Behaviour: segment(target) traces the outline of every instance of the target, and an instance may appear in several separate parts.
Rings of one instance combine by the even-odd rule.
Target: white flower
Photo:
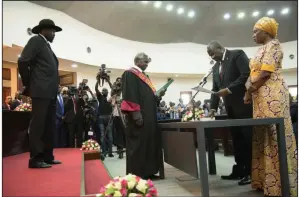
[[[133,193],[131,193],[127,196],[130,197],[135,197],[139,194]]]
[[[128,181],[128,189],[133,189],[135,187],[136,183],[136,181],[130,180],[132,181]]]
[[[121,195],[120,191],[115,191],[113,196],[116,197],[122,197],[122,193]]]
[[[129,174],[125,176],[124,179],[128,181],[134,180],[135,181],[136,180],[136,176],[131,174]]]
[[[147,187],[147,181],[143,180],[140,180],[137,185],[136,188],[137,189],[144,194],[145,194]]]
[[[121,182],[115,182],[113,188],[119,190],[122,188]]]
[[[104,195],[102,194],[96,194],[96,197],[102,197]]]

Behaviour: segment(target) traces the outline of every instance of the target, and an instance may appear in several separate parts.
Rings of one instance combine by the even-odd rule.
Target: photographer
[[[108,89],[104,88],[103,88],[101,93],[98,89],[99,84],[99,80],[98,81],[95,86],[96,95],[98,100],[99,105],[98,112],[98,117],[99,123],[100,133],[96,133],[96,137],[98,142],[100,142],[102,150],[102,155],[105,156],[109,153],[108,155],[109,157],[113,157],[112,150],[112,143],[113,139],[111,130],[108,126],[111,117],[112,109],[111,103],[107,100],[108,93]],[[111,88],[112,86],[111,81],[107,80],[106,80],[108,83]],[[100,78],[98,76],[97,78],[98,80]]]
[[[70,147],[81,147],[81,146],[83,139],[83,126],[84,120],[83,111],[84,101],[78,94],[78,89],[74,86],[70,86],[68,92],[69,98],[66,103],[65,108],[65,117],[64,119],[67,125],[69,133],[69,143]]]
[[[113,84],[111,94],[111,101],[113,108],[113,137],[114,143],[117,147],[117,151],[119,155],[119,159],[122,159],[123,157],[123,148],[125,148],[125,139],[124,128],[124,124],[121,117],[122,115],[120,110],[121,96],[121,78],[117,78],[115,83]]]

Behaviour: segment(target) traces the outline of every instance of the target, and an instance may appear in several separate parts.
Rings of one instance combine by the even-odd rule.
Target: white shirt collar
[[[143,72],[138,66],[134,65],[133,68],[137,69],[138,71]]]
[[[224,61],[226,54],[226,50],[227,52],[226,48],[223,54],[222,61]]]
[[[41,34],[39,34],[43,39],[44,37],[44,40],[48,43],[49,43],[45,37]]]

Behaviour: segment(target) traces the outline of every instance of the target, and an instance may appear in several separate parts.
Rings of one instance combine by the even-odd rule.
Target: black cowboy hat
[[[52,20],[48,19],[44,19],[39,22],[39,25],[35,26],[32,30],[32,33],[37,34],[39,34],[42,29],[47,28],[52,28],[57,32],[59,32],[63,30],[60,27],[56,26],[54,22]]]

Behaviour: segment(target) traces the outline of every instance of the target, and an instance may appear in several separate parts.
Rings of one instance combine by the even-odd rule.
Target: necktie
[[[77,105],[76,107],[76,102],[74,97],[72,97],[74,107],[74,111],[75,115],[77,110],[76,109]]]
[[[59,100],[62,110],[62,114],[64,114],[64,107],[62,97],[60,94],[59,97],[58,95]]]

